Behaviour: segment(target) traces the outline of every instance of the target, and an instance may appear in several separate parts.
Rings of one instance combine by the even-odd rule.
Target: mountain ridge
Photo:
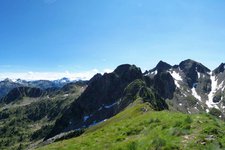
[[[100,115],[102,116],[100,120],[96,119],[99,117],[98,111],[102,110],[102,104],[103,104],[110,108],[115,108],[122,103],[126,103],[121,94],[116,97],[118,88],[120,92],[125,90],[127,85],[134,83],[134,79],[138,79],[146,85],[147,85],[147,89],[143,90],[141,85],[138,90],[145,91],[149,88],[154,93],[156,93],[158,101],[168,101],[177,110],[187,113],[199,113],[203,111],[209,112],[211,108],[215,108],[219,110],[221,114],[217,117],[224,118],[224,104],[222,107],[223,99],[219,100],[218,104],[209,99],[211,91],[213,90],[210,71],[211,70],[200,63],[189,59],[183,61],[178,65],[171,66],[165,62],[161,61],[152,69],[142,74],[140,69],[134,65],[130,65],[126,64],[118,66],[112,73],[102,75],[96,74],[90,81],[88,88],[72,106],[60,121],[59,119],[50,135],[46,136],[46,140],[60,133],[84,127],[111,117],[118,113],[127,107],[133,101],[131,101],[120,109],[116,111],[110,112],[109,116]],[[148,96],[149,102],[154,101],[154,96]],[[100,101],[99,100],[103,93],[107,98]],[[124,86],[120,87],[121,82],[127,82]],[[97,118],[90,112],[96,112],[98,117]],[[95,101],[95,103],[92,107],[90,100]],[[161,105],[160,109],[166,109],[166,106]],[[86,98],[83,97],[89,94],[93,95]],[[110,94],[106,94],[108,89],[110,90]],[[114,96],[114,100],[107,101]],[[211,94],[213,98],[216,94]],[[104,86],[109,85],[109,88]],[[93,90],[88,90],[94,87]],[[130,92],[131,95],[135,93]],[[78,102],[85,102],[82,104]],[[105,111],[104,114],[108,114]],[[118,77],[119,83],[117,80]],[[136,96],[134,95],[130,97]]]
[[[143,73],[140,68],[134,65],[126,64],[119,65],[112,73],[97,74],[88,81],[83,81],[72,83],[66,83],[67,79],[62,79],[66,84],[61,88],[45,89],[30,87],[16,87],[1,101],[4,102],[3,108],[0,104],[0,122],[7,118],[6,112],[12,109],[11,106],[19,109],[20,107],[27,111],[23,114],[34,120],[45,119],[44,115],[51,116],[53,115],[55,120],[50,126],[44,127],[37,131],[32,136],[44,139],[44,142],[50,143],[62,139],[68,135],[70,137],[73,135],[78,136],[91,127],[101,123],[125,111],[138,103],[145,104],[153,111],[170,111],[181,112],[187,114],[202,114],[207,113],[212,114],[220,120],[225,120],[225,72],[223,63],[214,70],[210,70],[202,64],[188,58],[177,65],[171,65],[165,62],[161,61],[152,69]],[[32,116],[29,112],[35,103],[40,103],[43,113],[35,106],[35,110],[32,110]],[[56,105],[56,108],[61,108],[59,115],[55,109],[53,114],[48,108],[54,109]],[[79,97],[73,97],[74,93],[81,93]],[[10,79],[6,79],[4,83],[11,83]],[[148,109],[142,108],[141,112],[145,113]],[[62,101],[68,98],[69,104]],[[22,83],[27,82],[19,79],[18,82]],[[57,100],[57,105],[54,101],[55,97]],[[41,103],[43,100],[47,105]],[[39,91],[37,95],[35,91]],[[40,132],[41,136],[37,136]]]
[[[56,80],[36,80],[28,81],[20,79],[13,80],[8,78],[3,79],[5,80],[0,81],[0,99],[13,89],[15,88],[22,87],[26,87],[39,88],[43,90],[51,88],[58,88],[58,89],[69,83],[78,82],[80,82],[75,80],[71,80],[68,78],[64,78],[66,77]]]

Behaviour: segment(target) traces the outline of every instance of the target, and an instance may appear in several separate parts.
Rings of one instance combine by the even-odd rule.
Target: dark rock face
[[[19,100],[24,97],[29,97],[34,98],[42,96],[44,93],[41,89],[37,88],[23,87],[17,87],[19,88],[15,88],[8,93],[5,97],[3,97],[1,101],[7,104],[11,102],[13,102],[17,100]]]
[[[139,96],[142,98],[144,102],[149,102],[151,105],[153,109],[158,111],[168,109],[168,106],[164,99],[163,99],[151,89],[145,86],[146,87],[142,87],[139,92]]]
[[[173,93],[175,92],[176,86],[174,82],[173,77],[169,74],[171,73],[165,72],[157,74],[154,78],[154,88],[162,98],[166,99],[169,98],[167,99],[172,99],[173,97]]]
[[[157,64],[157,65],[155,69],[157,69],[158,72],[161,72],[169,70],[169,69],[173,67],[169,64],[165,62],[161,61]]]
[[[209,69],[201,64],[201,63],[196,62],[190,59],[183,61],[179,64],[180,69],[185,73],[187,82],[189,87],[192,88],[194,83],[196,83],[198,79],[198,75],[197,72],[205,74],[207,74],[207,72],[210,72],[210,69]]]
[[[222,62],[219,66],[219,67],[216,68],[213,72],[213,73],[217,75],[217,74],[222,73],[224,72],[225,68],[225,64],[223,63]]]
[[[165,62],[161,61],[156,65],[156,67],[150,70],[145,72],[144,75],[146,75],[150,74],[150,78],[152,75],[151,74],[153,73],[153,77],[155,74],[153,72],[155,72],[159,73],[167,71],[173,67],[169,64]]]
[[[12,81],[8,79],[7,79],[3,81],[0,81],[0,99],[4,96],[10,91],[15,88],[21,86],[20,84],[16,83],[15,83]]]
[[[125,89],[123,95],[119,104],[119,110],[121,110],[126,107],[137,99],[141,99],[143,102],[147,102],[151,105],[152,109],[157,110],[161,110],[168,109],[168,105],[166,104],[165,100],[160,97],[152,88],[148,87],[147,86],[145,82],[143,80],[137,79],[128,85]]]
[[[52,137],[57,134],[61,132],[70,131],[70,130],[84,127],[111,117],[121,111],[115,108],[115,107],[120,100],[123,95],[123,92],[126,86],[131,82],[137,79],[142,79],[142,73],[140,69],[133,65],[129,65],[125,64],[127,65],[122,65],[116,68],[114,72],[109,74],[104,74],[102,77],[98,74],[91,79],[89,84],[86,90],[71,106],[68,110],[62,117],[62,118],[57,121],[55,126],[51,133],[46,138]]]
[[[138,68],[134,65],[125,64],[125,65],[118,66],[115,70],[114,73],[120,77],[123,81],[128,83],[129,82],[134,81],[132,80],[142,78],[142,73],[140,68]]]

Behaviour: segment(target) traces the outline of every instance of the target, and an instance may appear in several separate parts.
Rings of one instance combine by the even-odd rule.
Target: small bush
[[[212,135],[217,135],[221,132],[220,131],[218,128],[214,127],[208,127],[204,129],[203,132],[204,133],[208,134],[209,135],[214,134]]]
[[[149,124],[153,123],[157,123],[162,122],[157,118],[153,119],[152,117],[149,121]]]
[[[137,127],[136,127],[128,130],[126,133],[127,136],[136,135],[140,133],[143,129],[143,127],[139,127],[141,126]]]
[[[134,142],[129,143],[128,145],[128,149],[131,150],[136,150],[137,148],[137,143],[133,141]]]
[[[214,116],[218,117],[223,113],[221,111],[215,108],[211,108],[213,109],[210,109],[209,114],[213,115]]]
[[[154,146],[156,150],[158,150],[165,146],[166,144],[166,140],[163,139],[159,137],[156,137],[153,141],[152,143]]]
[[[182,122],[180,121],[176,121],[174,125],[174,127],[181,127],[182,126]]]
[[[189,124],[193,122],[192,118],[189,116],[187,116],[184,121],[184,122]]]
[[[170,130],[170,134],[174,136],[180,136],[189,134],[189,130],[180,128],[173,128]]]
[[[125,137],[121,136],[119,136],[116,138],[116,142],[120,142],[125,140]]]

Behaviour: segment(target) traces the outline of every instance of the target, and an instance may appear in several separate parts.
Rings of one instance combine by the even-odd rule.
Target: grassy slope
[[[131,150],[140,149],[188,149],[214,149],[225,148],[225,126],[224,122],[218,120],[206,114],[189,115],[176,112],[163,111],[159,112],[154,111],[149,107],[147,103],[138,103],[129,107],[129,108],[110,119],[95,126],[89,128],[84,134],[79,137],[54,143],[50,145],[40,148],[40,150],[50,150],[54,149],[63,150],[69,150],[82,149],[86,150],[107,149],[127,149]]]

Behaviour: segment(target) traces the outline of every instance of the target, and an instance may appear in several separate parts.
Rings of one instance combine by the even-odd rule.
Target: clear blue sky
[[[156,65],[159,60],[164,60],[171,64],[176,64],[185,59],[190,58],[201,62],[210,68],[214,68],[225,61],[225,0],[117,0],[0,0],[0,72],[19,72],[34,71],[45,72],[47,71],[58,72],[67,70],[73,72],[80,72],[90,70],[95,68],[101,70],[109,68],[113,69],[117,66],[123,63],[128,63],[135,64],[143,69],[150,69]]]

